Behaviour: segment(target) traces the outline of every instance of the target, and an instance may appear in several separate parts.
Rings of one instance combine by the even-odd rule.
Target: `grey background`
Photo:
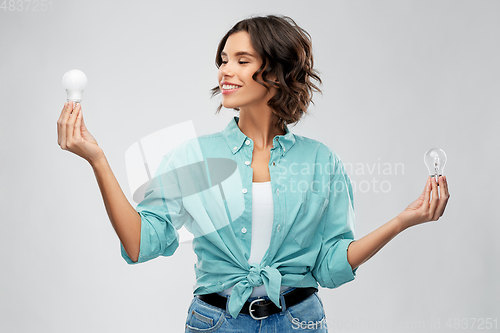
[[[58,147],[56,123],[66,97],[60,81],[65,72],[76,67],[87,74],[89,81],[82,104],[86,124],[104,151],[118,180],[130,201],[124,159],[126,149],[142,137],[173,124],[193,119],[198,135],[221,131],[235,113],[230,109],[213,115],[220,98],[210,99],[208,90],[217,84],[214,57],[219,40],[238,21],[254,14],[282,14],[290,16],[313,36],[315,64],[324,82],[322,96],[317,93],[309,114],[291,131],[320,140],[334,149],[351,169],[354,186],[358,239],[397,215],[422,192],[427,175],[422,155],[431,147],[440,147],[448,154],[447,175],[452,196],[443,218],[403,232],[358,270],[356,280],[336,289],[320,289],[330,327],[339,332],[411,332],[464,330],[473,320],[495,319],[498,326],[499,220],[495,213],[499,199],[497,179],[500,70],[500,1],[260,1],[244,2],[196,1],[54,1],[47,11],[34,11],[21,1],[14,10],[0,9],[0,151],[1,155],[0,268],[0,332],[182,332],[192,294],[195,256],[189,244],[183,244],[172,257],[164,258],[129,267],[120,256],[118,239],[108,219],[92,169],[85,160]],[[360,165],[374,167],[402,163],[405,172],[388,174],[360,170]],[[370,184],[385,182],[385,193]]]

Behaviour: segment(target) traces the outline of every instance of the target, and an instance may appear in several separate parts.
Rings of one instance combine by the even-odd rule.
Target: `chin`
[[[238,107],[240,106],[236,103],[234,103],[222,102],[223,107],[227,109],[233,109]]]

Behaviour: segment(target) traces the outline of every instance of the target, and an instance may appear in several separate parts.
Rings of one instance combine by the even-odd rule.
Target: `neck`
[[[284,135],[286,132],[276,126],[278,118],[271,110],[268,106],[266,109],[259,109],[258,112],[252,112],[256,110],[240,109],[240,114],[238,123],[238,127],[240,128],[241,132],[253,140],[254,144],[254,149],[261,150],[269,150],[273,148],[273,140],[276,135]]]

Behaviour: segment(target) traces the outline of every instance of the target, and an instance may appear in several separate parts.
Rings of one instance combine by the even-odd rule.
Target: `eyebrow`
[[[240,51],[236,53],[235,56],[240,56],[244,55],[248,56],[256,58],[255,57],[252,53],[251,53],[244,51]],[[221,56],[227,56],[227,54],[226,53],[222,51],[221,54]]]

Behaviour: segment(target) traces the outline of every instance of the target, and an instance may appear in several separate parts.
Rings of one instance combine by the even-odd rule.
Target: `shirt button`
[[[272,165],[275,166],[275,161],[274,162],[273,160]]]
[[[246,166],[247,165],[250,165],[250,161],[245,161]]]
[[[247,193],[247,189],[245,188],[243,188],[242,191],[243,193]]]
[[[250,143],[249,139],[248,141],[247,139],[245,142],[246,145],[249,145]]]
[[[287,148],[283,148],[283,151],[287,150],[285,149]]]
[[[281,227],[281,225],[278,225],[277,228],[278,231],[280,231]]]
[[[237,149],[236,145],[233,149],[236,150],[237,150]]]
[[[241,230],[242,233],[246,233],[247,231],[247,230],[244,226]]]
[[[279,189],[277,189],[277,195],[279,195]]]

